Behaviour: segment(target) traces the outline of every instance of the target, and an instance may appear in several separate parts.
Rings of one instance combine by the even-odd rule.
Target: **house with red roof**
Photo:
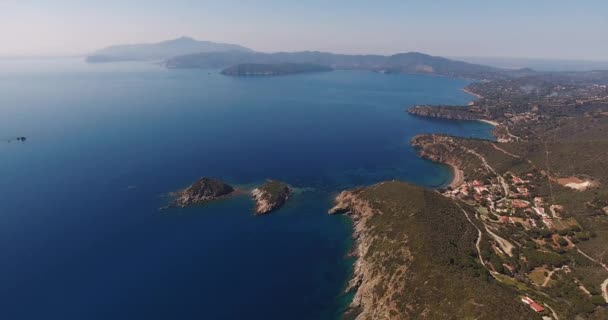
[[[544,311],[546,309],[539,304],[530,298],[528,297],[524,297],[520,300],[531,307],[535,312],[539,313]]]

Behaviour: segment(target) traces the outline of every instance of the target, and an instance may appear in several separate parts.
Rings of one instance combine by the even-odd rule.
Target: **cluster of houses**
[[[542,227],[543,225],[550,229],[555,229],[554,219],[561,219],[560,212],[563,211],[563,207],[559,205],[553,205],[547,206],[544,199],[540,197],[531,198],[531,191],[534,187],[529,180],[525,180],[511,173],[507,173],[501,180],[497,179],[490,179],[483,182],[479,180],[468,181],[454,189],[446,191],[447,196],[460,199],[475,205],[481,205],[489,210],[488,215],[493,215],[502,223],[521,223],[530,227]],[[529,173],[526,178],[534,178],[533,174]],[[517,215],[516,212],[524,213],[524,216]],[[526,218],[536,216],[536,219]]]
[[[526,180],[508,172],[500,178],[487,179],[483,182],[479,180],[467,181],[458,187],[444,192],[446,196],[457,198],[476,206],[481,206],[482,211],[487,211],[488,216],[497,217],[498,222],[505,224],[509,223],[513,224],[518,223],[528,227],[542,227],[541,223],[549,229],[555,229],[554,219],[561,219],[562,205],[550,205],[541,197],[533,197],[532,191],[535,187],[531,182],[535,176],[531,173],[526,175]],[[537,313],[545,313],[545,308],[529,297],[525,296],[520,299]],[[553,319],[546,315],[543,319]]]

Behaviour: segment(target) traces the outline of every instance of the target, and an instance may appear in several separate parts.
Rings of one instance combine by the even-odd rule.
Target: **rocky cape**
[[[462,151],[458,145],[454,142],[454,138],[448,135],[436,134],[423,134],[421,135],[417,135],[413,137],[410,143],[416,149],[419,156],[425,159],[459,168],[464,166],[463,159],[460,155]]]
[[[291,187],[283,182],[270,180],[266,182],[266,183],[259,187],[254,189],[251,194],[255,201],[256,201],[255,212],[258,215],[266,214],[282,207],[286,202],[293,192]]]
[[[345,317],[358,320],[371,319],[532,319],[535,315],[520,302],[516,292],[492,282],[485,268],[479,261],[478,253],[475,248],[475,239],[483,234],[474,223],[467,220],[467,212],[451,200],[436,192],[401,182],[393,181],[380,183],[369,187],[342,192],[335,200],[335,206],[329,213],[343,213],[353,218],[356,262],[347,290],[356,292]]]

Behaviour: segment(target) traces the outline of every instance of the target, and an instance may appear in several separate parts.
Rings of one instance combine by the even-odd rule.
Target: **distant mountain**
[[[602,61],[571,60],[549,59],[525,58],[512,58],[490,57],[451,57],[451,58],[472,63],[487,65],[496,67],[509,69],[522,68],[531,68],[538,71],[547,72],[572,71],[583,71],[604,70],[608,70],[608,60]]]
[[[532,70],[509,70],[457,61],[416,52],[402,53],[390,56],[374,55],[349,55],[307,51],[303,52],[262,53],[247,51],[232,51],[230,52],[209,52],[192,54],[174,57],[166,61],[166,66],[170,68],[225,68],[233,65],[249,63],[254,64],[269,64],[292,63],[324,65],[336,69],[357,69],[368,70],[386,73],[404,73],[429,74],[476,79],[500,79],[532,73]]]
[[[221,43],[217,43],[206,41],[200,41],[187,37],[183,37],[177,39],[165,41],[157,43],[143,44],[121,45],[113,46],[96,51],[87,57],[87,62],[93,63],[119,61],[140,60],[164,60],[176,56],[198,53],[209,52],[224,52],[228,51],[241,52],[252,52],[252,50],[238,45]]]
[[[232,66],[221,71],[221,74],[232,76],[273,76],[294,74],[303,73],[332,71],[333,69],[323,65],[303,63],[290,63],[268,64],[258,64],[246,63]]]

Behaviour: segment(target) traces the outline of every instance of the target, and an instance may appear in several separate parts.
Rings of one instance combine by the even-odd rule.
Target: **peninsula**
[[[336,199],[336,205],[329,213],[344,213],[352,217],[354,224],[355,252],[357,259],[348,289],[356,292],[345,316],[350,319],[536,319],[534,312],[519,302],[517,290],[497,285],[483,263],[485,259],[475,242],[481,237],[490,238],[481,223],[471,220],[476,213],[474,208],[454,202],[435,192],[401,182],[391,181],[363,188],[342,192]]]

